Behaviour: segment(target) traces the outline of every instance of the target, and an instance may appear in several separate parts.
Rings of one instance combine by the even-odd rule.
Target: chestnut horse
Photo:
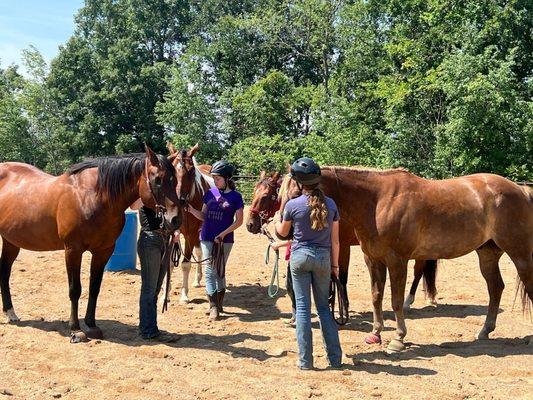
[[[146,146],[146,154],[140,154],[101,158],[82,162],[73,166],[61,176],[52,176],[30,165],[12,162],[0,163],[0,234],[3,240],[0,268],[0,286],[4,312],[10,322],[19,320],[15,313],[11,298],[9,282],[12,265],[22,248],[34,251],[48,251],[64,249],[71,305],[69,326],[72,331],[79,331],[78,303],[81,292],[80,271],[82,255],[86,250],[92,252],[89,294],[85,322],[89,329],[88,336],[97,338],[103,335],[95,321],[95,311],[105,265],[113,252],[116,240],[121,232],[125,222],[124,211],[140,197],[145,205],[164,215],[166,222],[176,229],[180,226],[181,212],[176,194],[176,177],[170,159],[157,155]]]
[[[255,186],[247,223],[248,231],[255,234],[260,232],[262,225],[270,221],[281,206],[281,196],[280,191],[283,179],[279,172],[271,173],[269,177],[263,170],[258,183]],[[420,279],[424,276],[424,284],[429,304],[436,305],[435,299],[437,292],[435,284],[437,260],[416,260],[414,268],[415,274],[409,296],[405,303],[405,307],[407,310],[414,301],[415,295]],[[360,245],[349,221],[341,217],[340,224],[340,249],[339,264],[340,280],[346,288],[347,283],[350,253],[350,245]],[[329,187],[323,183],[320,188],[337,203],[338,194],[335,187]],[[294,317],[295,302],[294,295],[291,287],[286,288],[291,299]],[[301,194],[299,190],[293,190],[288,198],[293,198]],[[342,217],[344,211],[339,205],[339,211]]]
[[[178,180],[177,189],[178,196],[184,205],[189,204],[198,210],[202,210],[203,200],[203,196],[210,187],[214,187],[214,182],[209,173],[211,166],[207,165],[197,165],[194,155],[199,149],[199,145],[197,144],[188,150],[177,151],[171,143],[166,143],[170,153],[174,158],[172,162],[175,168]],[[186,211],[184,214],[180,231],[184,238],[185,246],[183,253],[184,258],[181,265],[183,278],[180,302],[187,303],[190,301],[188,296],[189,286],[189,275],[191,268],[191,258],[193,258],[193,249],[195,254],[195,258],[196,272],[193,287],[200,287],[202,275],[202,265],[197,262],[201,260],[200,240],[199,233],[201,229],[202,222]]]
[[[404,349],[403,340],[407,332],[403,312],[403,304],[408,260],[431,260],[456,258],[475,250],[478,254],[481,273],[486,281],[490,299],[485,323],[478,335],[478,339],[488,339],[489,333],[495,329],[497,314],[504,285],[500,272],[498,262],[504,251],[511,258],[517,270],[522,291],[522,304],[524,308],[533,301],[533,193],[529,188],[520,186],[498,175],[484,173],[443,180],[430,180],[419,177],[404,170],[375,170],[358,168],[326,167],[322,169],[322,185],[331,189],[341,214],[341,220],[345,220],[353,230],[359,241],[371,276],[374,322],[373,333],[378,336],[383,328],[382,302],[387,270],[390,276],[393,309],[397,323],[397,337],[389,345],[389,351],[400,351]],[[282,205],[298,187],[291,178],[285,178],[287,189],[282,199]]]

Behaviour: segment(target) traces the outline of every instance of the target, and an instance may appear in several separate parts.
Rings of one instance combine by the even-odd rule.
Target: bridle
[[[153,188],[150,180],[148,174],[148,158],[146,158],[145,161],[144,177],[149,188],[151,197],[154,201],[155,205],[155,209],[157,218],[160,219],[160,228],[163,228],[165,224],[165,217],[167,209],[164,205],[160,203],[156,196],[156,193]]]
[[[185,161],[193,162],[192,157],[180,155],[178,163],[183,170],[185,170],[185,177],[190,178],[191,182],[191,185],[194,185],[194,178],[195,170],[194,166],[189,169],[188,170]],[[189,201],[190,193],[190,189],[186,195],[182,195],[183,190],[182,192],[181,188],[183,180],[183,176],[180,183],[180,194],[179,201],[183,207],[187,207]],[[182,153],[183,155],[183,150]]]

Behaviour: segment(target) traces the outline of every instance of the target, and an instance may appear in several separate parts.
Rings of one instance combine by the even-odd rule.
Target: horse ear
[[[199,143],[196,143],[189,151],[189,155],[190,157],[194,156],[194,155],[199,149],[200,148]]]
[[[280,174],[279,172],[274,172],[271,177],[271,178],[273,182],[277,182],[278,178],[279,180]]]
[[[265,170],[261,170],[260,173],[260,180],[263,180],[265,178],[266,172]]]
[[[145,149],[146,155],[149,160],[151,164],[151,165],[159,167],[160,165],[159,160],[155,152],[146,144],[145,145]]]
[[[173,155],[178,152],[177,151],[175,147],[172,142],[168,141],[167,140],[166,146],[169,151],[170,155]]]

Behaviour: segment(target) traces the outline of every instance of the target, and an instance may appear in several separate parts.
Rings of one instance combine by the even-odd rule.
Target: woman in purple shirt
[[[335,202],[330,198],[325,196],[318,186],[321,178],[321,169],[311,158],[300,158],[292,164],[290,175],[297,183],[303,194],[299,197],[288,201],[284,208],[281,222],[276,223],[276,230],[280,236],[286,237],[293,226],[294,232],[291,248],[290,266],[296,303],[296,334],[299,352],[298,368],[305,370],[313,369],[313,351],[311,321],[311,289],[312,289],[324,343],[330,367],[335,368],[341,367],[342,355],[337,326],[330,311],[328,301],[331,273],[338,277],[339,237],[339,215]]]
[[[220,314],[223,310],[223,301],[226,289],[226,279],[219,277],[211,259],[214,242],[223,243],[224,253],[224,264],[226,263],[234,241],[233,231],[243,224],[243,209],[244,205],[242,195],[237,191],[233,179],[234,167],[226,161],[222,160],[214,163],[211,172],[216,186],[206,193],[203,200],[204,204],[201,211],[197,210],[190,206],[188,208],[189,212],[203,222],[200,238],[200,244],[203,259],[208,259],[205,263],[205,270],[206,290],[210,305],[209,312],[209,319],[213,321],[218,320]]]

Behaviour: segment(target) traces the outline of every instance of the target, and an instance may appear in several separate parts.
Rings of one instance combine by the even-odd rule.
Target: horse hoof
[[[15,313],[13,308],[10,309],[4,312],[7,318],[7,323],[16,322],[20,321],[19,317]]]
[[[480,340],[488,340],[489,338],[489,336],[487,332],[483,331],[482,331],[477,335],[477,339]]]
[[[188,297],[184,297],[180,298],[179,302],[181,303],[179,304],[188,304],[190,301]]]
[[[365,343],[370,345],[373,344],[381,344],[382,342],[381,337],[379,334],[375,334],[373,333],[371,334],[364,339]]]
[[[201,283],[199,281],[195,281],[193,284],[194,289],[195,288],[197,288],[201,287]]]
[[[89,340],[86,334],[82,331],[78,331],[76,332],[72,332],[70,338],[70,343],[77,343],[88,342]]]
[[[433,307],[437,307],[437,301],[435,300],[428,300],[426,304],[427,304],[427,306]]]
[[[101,329],[97,327],[90,327],[87,332],[87,337],[88,337],[92,339],[101,339],[103,338],[103,334]]]
[[[386,351],[388,354],[397,353],[402,351],[405,350],[405,346],[403,342],[397,339],[393,339],[389,344]]]

